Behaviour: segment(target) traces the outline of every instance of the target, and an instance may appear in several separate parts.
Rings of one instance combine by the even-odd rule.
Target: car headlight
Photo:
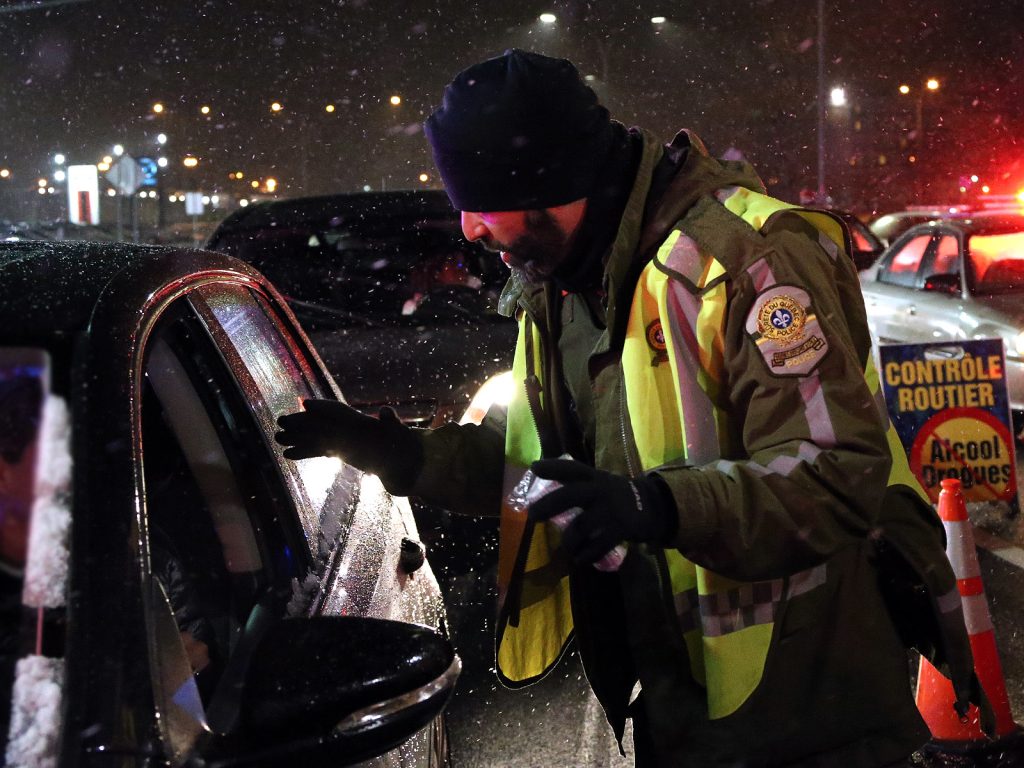
[[[474,396],[459,422],[461,424],[473,423],[479,425],[490,408],[496,405],[506,406],[510,403],[514,393],[515,385],[511,370],[489,377]]]

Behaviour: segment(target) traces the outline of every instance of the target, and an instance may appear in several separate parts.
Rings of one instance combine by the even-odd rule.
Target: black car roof
[[[397,190],[389,192],[371,192],[349,193],[260,202],[235,211],[224,220],[210,238],[208,247],[215,247],[218,240],[226,233],[290,224],[325,222],[344,217],[363,218],[368,216],[439,217],[456,219],[457,214],[443,190]]]
[[[0,243],[0,336],[4,344],[42,342],[48,337],[73,332],[86,326],[97,298],[112,277],[129,264],[147,256],[174,250],[164,247],[84,242],[17,241]]]
[[[0,242],[0,347],[25,347],[46,349],[51,357],[53,390],[66,395],[77,342],[88,329],[106,288],[116,279],[119,288],[106,305],[110,311],[103,332],[106,337],[128,340],[135,333],[140,311],[155,292],[203,273],[231,274],[266,285],[265,280],[247,264],[220,253],[124,243],[101,243],[69,241]]]
[[[133,287],[139,295],[124,300],[143,302],[146,294],[162,286],[206,269],[229,270],[252,277],[258,274],[247,265],[224,255],[202,251],[123,243],[102,243],[71,241],[20,241],[0,243],[0,345],[50,347],[86,328],[100,295],[114,277],[129,267],[138,267]],[[128,314],[135,310],[125,307]]]

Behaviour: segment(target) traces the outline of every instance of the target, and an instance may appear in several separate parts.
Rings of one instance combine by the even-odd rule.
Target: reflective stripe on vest
[[[723,328],[726,310],[724,270],[716,260],[701,254],[694,240],[675,230],[642,272],[632,304],[622,360],[626,390],[627,408],[643,472],[671,463],[706,465],[720,459],[724,414],[713,404],[722,368]],[[689,655],[693,678],[706,687],[710,718],[720,718],[732,713],[749,697],[761,680],[777,611],[786,589],[783,579],[748,584],[730,580],[687,561],[676,549],[665,550],[673,596]]]

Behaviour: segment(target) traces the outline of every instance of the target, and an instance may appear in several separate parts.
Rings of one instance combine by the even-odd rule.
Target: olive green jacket
[[[942,549],[942,532],[934,513],[911,492],[888,486],[891,461],[883,408],[864,380],[870,344],[856,273],[847,259],[833,259],[801,225],[782,219],[771,233],[756,230],[722,205],[723,191],[736,187],[764,191],[749,165],[712,160],[694,136],[683,132],[671,146],[690,149],[657,202],[646,198],[664,149],[647,135],[635,184],[605,266],[606,325],[594,347],[578,348],[564,340],[594,336],[564,332],[572,322],[590,322],[582,297],[512,280],[503,297],[505,306],[530,315],[545,339],[550,425],[563,447],[579,444],[562,371],[587,367],[594,420],[585,449],[598,468],[629,475],[635,449],[622,422],[621,344],[638,274],[673,229],[678,229],[725,266],[728,298],[724,331],[715,344],[725,370],[715,404],[727,417],[719,427],[723,458],[703,466],[669,465],[655,470],[675,497],[679,523],[674,545],[688,560],[729,578],[747,582],[783,578],[825,563],[827,580],[779,606],[765,671],[758,687],[734,714],[710,721],[703,689],[693,678],[665,574],[663,549],[634,544],[618,575],[582,568],[572,574],[572,601],[576,638],[588,677],[620,739],[633,686],[638,681],[659,764],[670,766],[883,766],[905,757],[929,737],[910,692],[906,652],[879,585],[876,541],[884,538],[886,509],[895,509],[901,535],[896,547],[921,570],[932,572],[931,591],[946,594],[954,582]],[[460,513],[496,514],[499,508],[504,446],[500,414],[490,414],[481,427],[448,425],[424,435],[427,460],[413,493]],[[777,284],[794,285],[811,297],[827,346],[809,390],[807,377],[775,375],[748,329],[767,270]],[[954,611],[950,620],[955,638],[941,643],[940,661],[958,661],[961,691],[970,675],[962,618]]]

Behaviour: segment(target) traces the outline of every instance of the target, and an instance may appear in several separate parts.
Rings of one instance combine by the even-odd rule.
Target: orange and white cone
[[[1014,733],[1018,730],[1011,713],[1002,670],[996,646],[992,622],[983,585],[972,531],[959,479],[943,479],[938,504],[938,512],[945,528],[947,540],[947,554],[957,578],[976,674],[990,702],[995,718],[995,735],[997,739]],[[956,699],[951,682],[922,657],[920,665],[916,696],[917,705],[931,732],[934,740],[940,742],[955,742],[990,741],[981,728],[978,708],[972,705],[962,721],[952,705]]]

